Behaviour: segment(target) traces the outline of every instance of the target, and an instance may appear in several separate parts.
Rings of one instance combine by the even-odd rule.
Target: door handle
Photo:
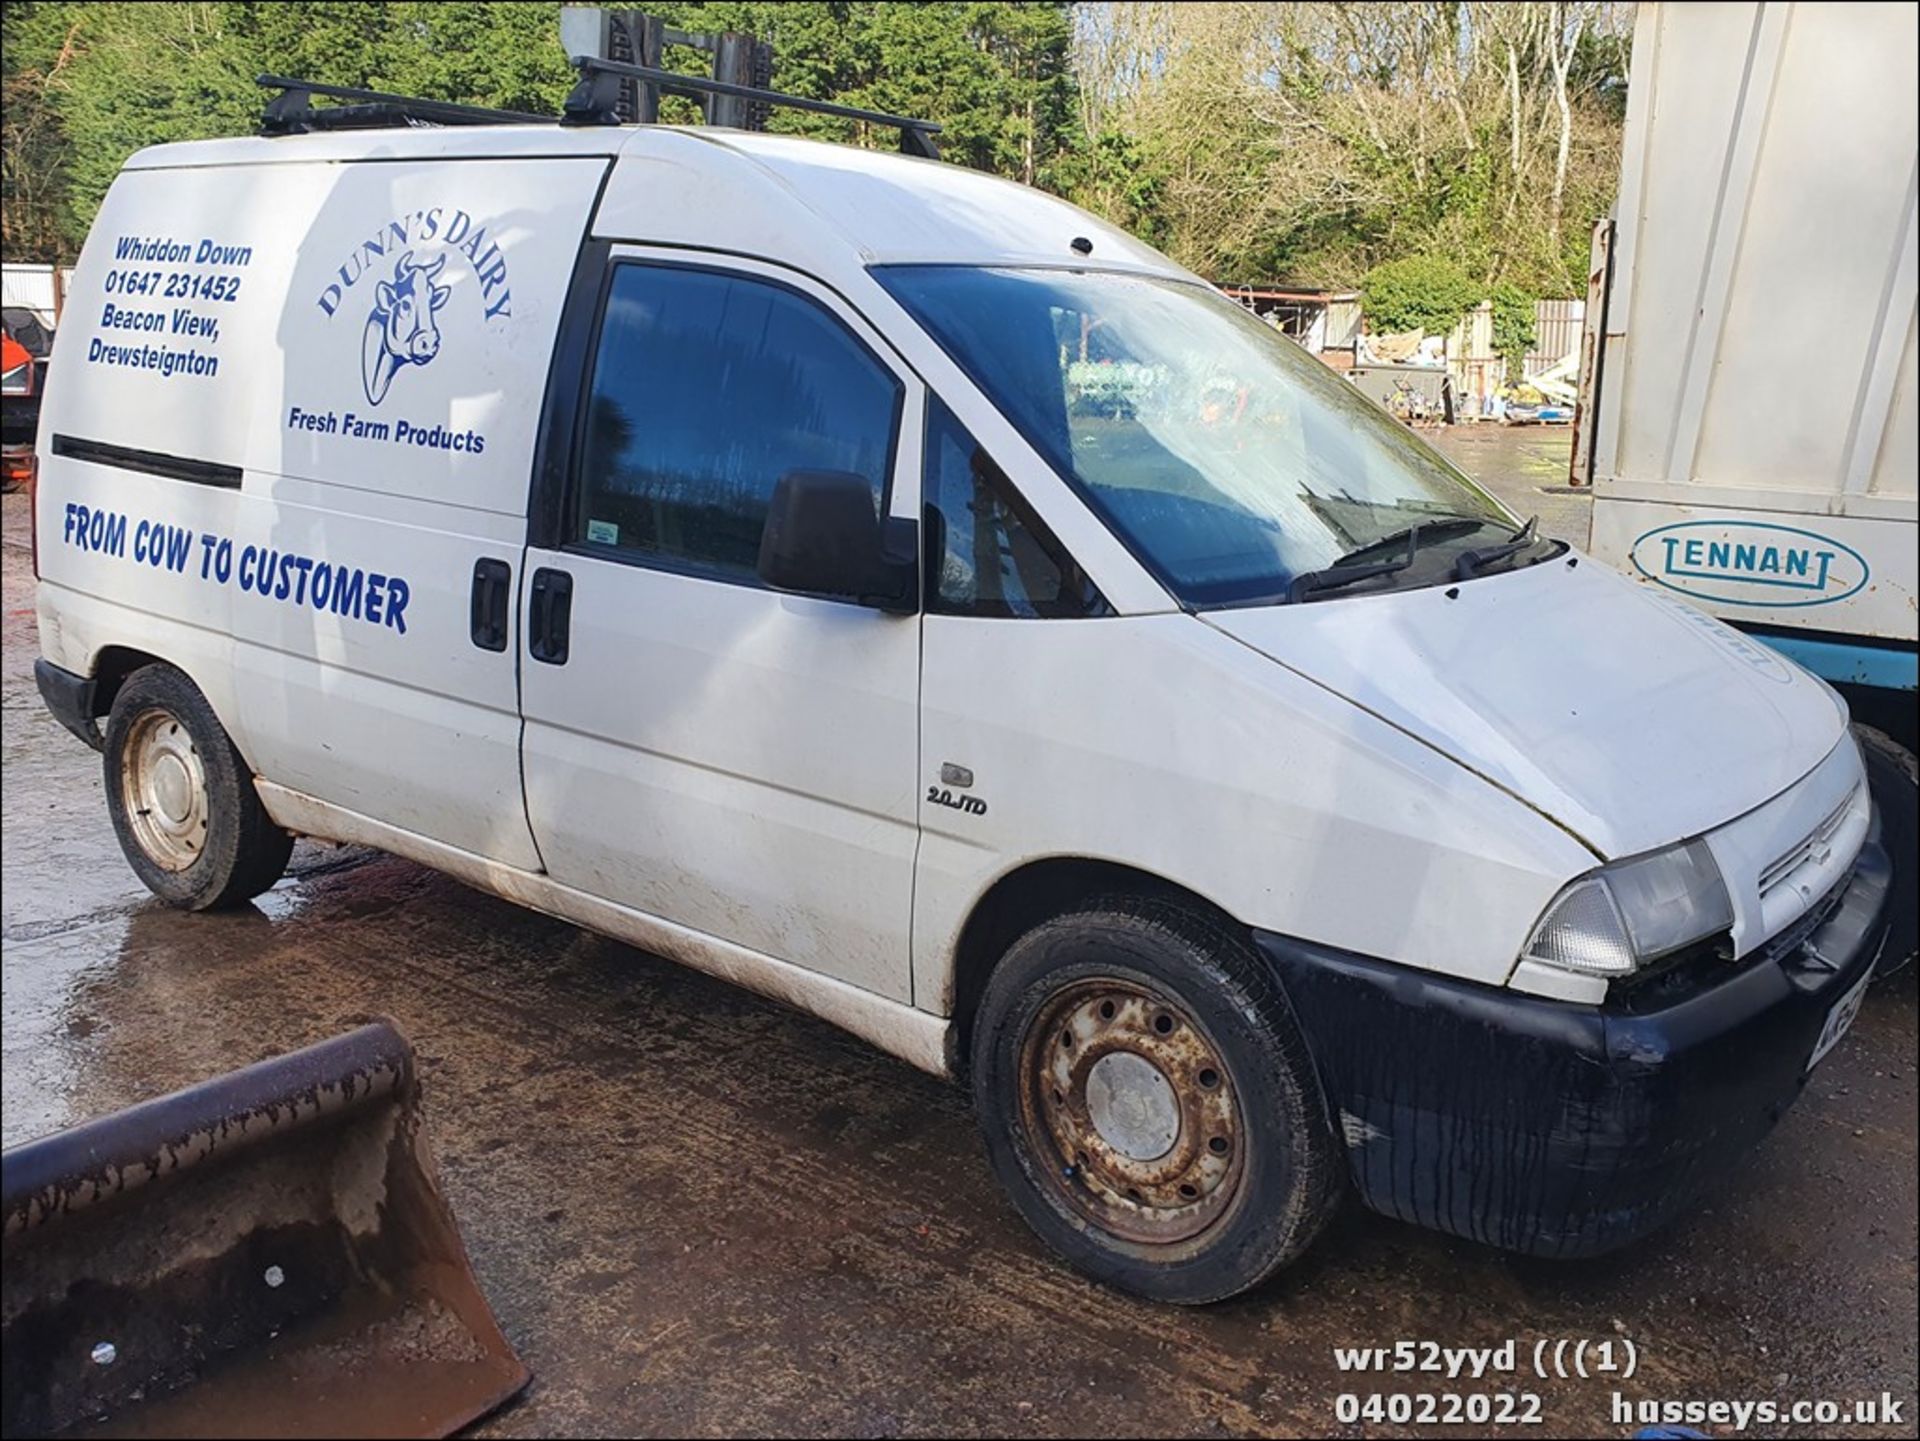
[[[473,645],[486,650],[503,653],[508,644],[508,621],[511,569],[507,562],[494,558],[480,558],[474,564],[470,608],[470,632]]]
[[[532,577],[529,617],[529,652],[535,660],[554,665],[565,665],[569,655],[571,598],[573,581],[570,573],[544,567],[536,570]]]

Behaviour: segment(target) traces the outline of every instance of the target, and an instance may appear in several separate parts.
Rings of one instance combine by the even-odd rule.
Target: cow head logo
[[[451,288],[435,283],[447,260],[444,253],[430,264],[419,264],[409,250],[397,260],[391,282],[379,282],[363,335],[363,382],[368,401],[377,406],[384,398],[396,373],[406,365],[427,365],[438,355],[442,340],[434,317],[451,295]]]

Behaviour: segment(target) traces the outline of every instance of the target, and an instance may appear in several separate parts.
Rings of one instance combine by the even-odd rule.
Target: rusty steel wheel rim
[[[130,829],[143,852],[154,864],[171,873],[186,870],[202,856],[207,838],[210,807],[204,768],[186,726],[170,712],[158,707],[141,712],[129,726],[121,771],[122,800]]]
[[[1133,1243],[1173,1246],[1201,1234],[1231,1208],[1243,1181],[1245,1140],[1230,1072],[1210,1038],[1185,1009],[1167,995],[1118,978],[1090,978],[1062,988],[1036,1015],[1022,1040],[1019,1070],[1022,1118],[1048,1183],[1067,1206],[1102,1229]]]

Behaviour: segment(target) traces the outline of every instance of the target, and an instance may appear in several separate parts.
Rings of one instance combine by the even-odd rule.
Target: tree
[[[6,255],[44,262],[63,258],[62,239],[66,221],[65,166],[68,144],[52,94],[72,60],[75,20],[66,7],[14,2],[0,11],[5,62],[3,95],[4,126],[0,126],[0,229]]]
[[[1610,0],[1433,0],[1202,4],[1149,0],[1072,4],[971,0],[927,5],[868,0],[662,0],[647,7],[681,30],[751,32],[775,47],[774,85],[795,94],[939,120],[947,159],[1064,193],[1219,282],[1284,279],[1350,287],[1382,263],[1419,255],[1446,259],[1486,293],[1506,282],[1538,296],[1581,293],[1589,220],[1610,204],[1618,164],[1629,34],[1626,5]],[[156,142],[252,132],[262,107],[253,77],[262,70],[543,114],[554,112],[572,84],[552,0],[318,0],[292,5],[265,0],[13,0],[5,6],[4,230],[9,256],[71,259],[109,182],[133,150]],[[776,110],[770,126],[781,132],[891,148],[893,131],[831,117]],[[671,46],[665,63],[691,71],[710,62],[690,50]],[[665,119],[694,119],[690,102],[669,98]]]
[[[535,113],[556,113],[574,78],[558,39],[558,4],[492,0],[368,0],[314,0],[294,6],[265,0],[109,0],[105,3],[9,3],[6,7],[5,213],[8,255],[71,259],[113,177],[132,151],[157,142],[253,133],[264,101],[253,79],[261,71]],[[1056,185],[1080,146],[1079,108],[1070,58],[1072,7],[1062,4],[762,3],[758,0],[676,3],[647,7],[677,28],[695,31],[744,30],[774,44],[776,87],[807,96],[940,120],[948,159],[1044,186]],[[893,131],[827,117],[777,110],[772,129],[860,144],[893,146]],[[704,70],[707,58],[676,48],[667,63]],[[664,118],[692,120],[697,111],[674,99]]]
[[[1539,293],[1575,294],[1583,277],[1585,221],[1610,203],[1618,160],[1628,10],[1604,0],[1562,0],[1558,3],[1307,3],[1179,4],[1144,1],[1082,6],[1074,46],[1084,114],[1129,139],[1159,198],[1156,222],[1175,258],[1218,280],[1276,278],[1350,286],[1377,263],[1417,253],[1448,257],[1483,287],[1507,279]],[[1075,197],[1115,219],[1113,188],[1081,178]]]
[[[1493,343],[1495,352],[1504,359],[1509,380],[1516,377],[1522,368],[1526,354],[1531,350],[1536,338],[1536,299],[1520,287],[1509,282],[1501,282],[1493,287],[1491,295]]]
[[[1484,297],[1475,283],[1451,261],[1427,256],[1412,256],[1382,263],[1367,273],[1363,287],[1363,305],[1371,327],[1382,334],[1416,331],[1445,335]]]

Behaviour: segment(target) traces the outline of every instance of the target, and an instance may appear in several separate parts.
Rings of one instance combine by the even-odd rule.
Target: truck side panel
[[[1920,12],[1911,7],[1759,3],[1706,6],[1647,4],[1640,9],[1600,374],[1594,457],[1594,551],[1632,576],[1669,588],[1735,622],[1910,644],[1915,640],[1915,513],[1916,86],[1920,84]]]

